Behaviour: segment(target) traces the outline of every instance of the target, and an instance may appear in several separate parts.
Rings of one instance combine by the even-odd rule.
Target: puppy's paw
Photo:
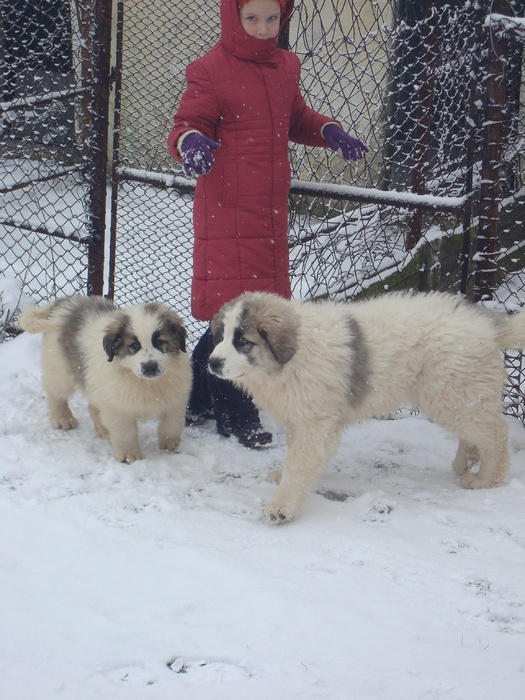
[[[99,423],[98,422],[95,426],[95,430],[99,438],[104,439],[109,439],[109,432],[104,426]]]
[[[160,449],[163,449],[171,451],[176,451],[180,444],[180,436],[168,436],[158,440]]]
[[[266,482],[280,484],[282,476],[282,470],[274,470],[269,473],[266,478]]]
[[[487,482],[487,480],[481,478],[475,473],[467,473],[460,478],[460,482],[463,487],[467,489],[475,489],[490,488],[496,485],[495,483]]]
[[[135,450],[132,449],[128,450],[115,450],[114,456],[117,461],[128,464],[132,464],[133,462],[143,460],[144,458],[142,453],[139,448]]]
[[[452,468],[455,473],[460,476],[467,473],[469,471],[478,463],[480,458],[478,449],[474,445],[470,445],[466,451],[459,451],[452,463]]]
[[[275,502],[271,502],[263,508],[263,516],[267,523],[274,525],[283,524],[292,519],[296,515],[295,511]]]
[[[456,458],[452,463],[452,468],[456,475],[463,475],[469,470],[469,466],[466,460]]]
[[[74,429],[78,427],[78,422],[76,418],[71,414],[68,415],[54,416],[51,419],[52,427],[56,429],[67,430]]]

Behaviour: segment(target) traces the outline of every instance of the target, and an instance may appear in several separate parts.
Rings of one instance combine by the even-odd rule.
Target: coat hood
[[[267,40],[258,39],[247,34],[243,28],[239,18],[237,0],[220,0],[221,30],[220,44],[230,53],[238,58],[258,62],[263,62],[271,60],[272,55],[277,47],[278,37]],[[294,0],[288,0],[285,11],[281,18],[279,34],[293,10],[294,6]]]

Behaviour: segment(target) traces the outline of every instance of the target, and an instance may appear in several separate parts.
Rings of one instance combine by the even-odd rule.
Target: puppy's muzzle
[[[213,374],[221,377],[223,373],[224,361],[222,358],[216,357],[209,357],[209,371]]]
[[[158,363],[154,361],[149,361],[141,364],[140,371],[141,369],[141,376],[148,378],[153,378],[157,377],[160,373],[160,369]]]

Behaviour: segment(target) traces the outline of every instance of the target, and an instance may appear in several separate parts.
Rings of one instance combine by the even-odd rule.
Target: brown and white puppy
[[[76,428],[78,424],[68,405],[68,397],[77,390],[82,392],[89,400],[89,410],[99,436],[110,439],[116,460],[129,463],[143,458],[138,439],[137,420],[159,418],[158,435],[159,447],[175,451],[180,441],[191,384],[191,368],[185,346],[186,332],[180,317],[170,308],[160,303],[150,303],[122,309],[102,297],[78,295],[58,300],[42,307],[26,309],[20,316],[20,328],[32,333],[43,333],[42,350],[42,380],[47,396],[51,426],[60,429]]]
[[[491,488],[503,480],[508,467],[507,426],[501,415],[505,373],[501,349],[523,349],[525,345],[525,313],[510,316],[470,304],[450,294],[390,294],[367,301],[344,303],[329,302],[303,303],[264,293],[246,293],[224,306],[211,322],[215,344],[209,363],[210,372],[233,381],[253,396],[258,405],[286,427],[288,450],[276,496],[264,509],[265,518],[276,523],[292,519],[327,468],[346,425],[392,412],[400,406],[417,406],[432,420],[459,436],[459,445],[452,466],[464,488]],[[479,470],[470,471],[477,462]]]

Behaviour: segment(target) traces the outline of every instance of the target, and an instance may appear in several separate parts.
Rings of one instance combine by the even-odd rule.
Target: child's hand
[[[329,123],[323,128],[322,133],[324,139],[329,147],[335,151],[340,147],[342,156],[346,160],[356,161],[362,158],[368,151],[368,147],[358,139],[350,136],[341,127],[334,123]]]
[[[199,133],[191,133],[183,139],[180,149],[184,173],[189,177],[193,176],[197,177],[209,173],[214,161],[213,151],[217,150],[221,146],[216,142]]]

